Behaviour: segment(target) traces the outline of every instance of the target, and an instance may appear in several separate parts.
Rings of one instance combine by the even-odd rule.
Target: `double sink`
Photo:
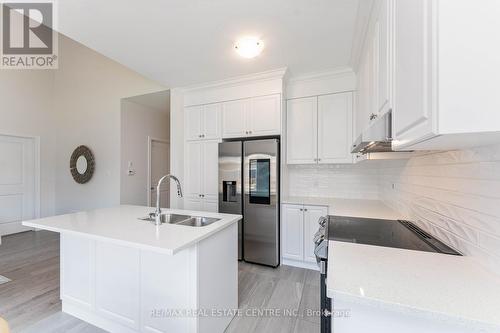
[[[200,216],[193,216],[177,214],[165,213],[161,213],[160,216],[161,223],[174,224],[188,226],[197,227],[201,227],[209,225],[215,222],[221,220],[217,218],[204,217]],[[140,220],[155,222],[154,216],[147,216],[149,217],[140,218]]]

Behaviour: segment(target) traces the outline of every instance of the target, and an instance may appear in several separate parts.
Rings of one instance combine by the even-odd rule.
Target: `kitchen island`
[[[218,220],[210,224],[199,227],[179,224],[165,223],[158,226],[138,218],[147,216],[154,208],[138,206],[119,206],[117,207],[57,216],[22,222],[27,226],[61,233],[61,297],[63,311],[110,332],[223,332],[231,320],[238,305],[237,222],[242,216],[178,210],[163,210],[172,214],[209,217]]]

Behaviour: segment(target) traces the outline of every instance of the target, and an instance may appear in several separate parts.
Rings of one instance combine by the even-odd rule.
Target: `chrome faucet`
[[[179,179],[173,175],[169,174],[167,174],[159,179],[157,186],[156,207],[155,212],[149,215],[155,219],[155,224],[160,226],[161,222],[161,217],[160,198],[160,187],[163,181],[167,178],[173,179],[176,183],[177,189],[177,194],[179,197],[183,197],[181,185]]]

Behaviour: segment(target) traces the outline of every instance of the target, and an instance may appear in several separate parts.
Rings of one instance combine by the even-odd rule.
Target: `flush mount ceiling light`
[[[262,52],[264,45],[263,41],[257,38],[253,37],[247,37],[239,39],[234,46],[236,52],[241,56],[245,58],[254,58]]]

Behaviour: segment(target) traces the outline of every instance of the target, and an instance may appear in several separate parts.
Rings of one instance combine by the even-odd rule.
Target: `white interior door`
[[[151,139],[151,146],[150,165],[151,169],[150,176],[150,200],[151,206],[156,206],[156,185],[161,177],[169,173],[170,169],[170,146],[168,142],[159,140]],[[169,207],[170,199],[170,195],[169,191],[170,185],[170,180],[165,179],[160,189],[161,198],[160,207],[167,208]]]
[[[35,168],[35,144],[34,139],[17,137],[5,136],[0,136],[0,235],[5,235],[24,231],[32,229],[20,225],[22,221],[32,219],[36,217],[35,206],[35,181],[36,177]]]

